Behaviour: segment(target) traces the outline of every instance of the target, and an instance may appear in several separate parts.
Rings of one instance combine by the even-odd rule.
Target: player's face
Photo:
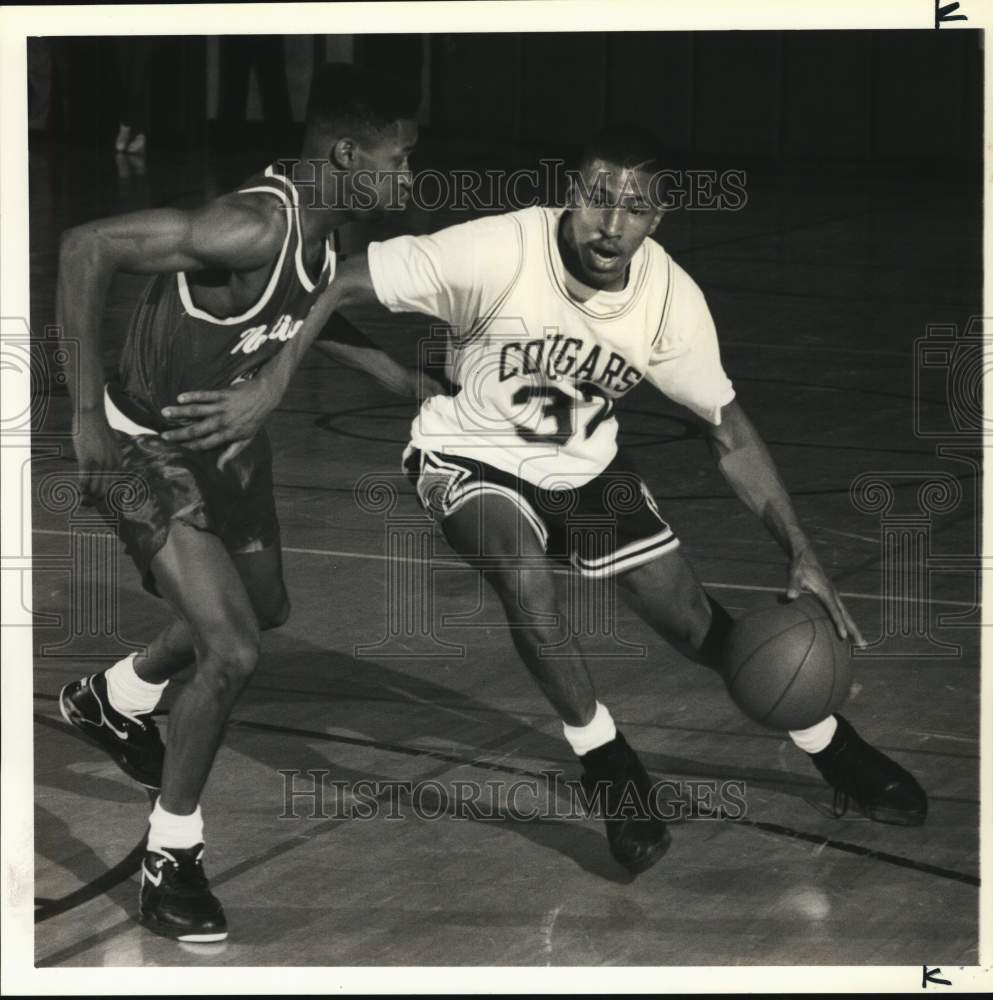
[[[356,149],[355,164],[355,187],[358,195],[357,204],[364,206],[369,202],[373,203],[363,210],[376,216],[391,210],[401,210],[409,199],[412,183],[412,173],[409,160],[418,140],[418,127],[416,121],[409,119],[401,119],[376,139],[359,144]]]
[[[571,207],[563,216],[560,234],[565,264],[574,276],[589,286],[605,290],[618,290],[624,287],[626,270],[631,259],[644,240],[654,232],[662,216],[661,207],[653,201],[652,173],[638,168],[629,169],[601,160],[595,160],[583,170],[582,183],[574,187]]]

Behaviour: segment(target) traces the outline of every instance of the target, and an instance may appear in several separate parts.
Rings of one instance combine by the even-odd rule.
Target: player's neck
[[[309,245],[321,242],[333,232],[349,221],[349,213],[345,206],[336,204],[336,199],[333,192],[326,192],[322,190],[324,179],[314,166],[316,161],[308,160],[305,155],[300,160],[294,161],[288,174],[289,179],[297,190],[301,225],[305,243]]]
[[[315,241],[320,242],[349,221],[350,217],[349,213],[340,209],[322,208],[317,206],[307,207],[301,205],[300,214],[300,222],[305,242],[309,244]]]

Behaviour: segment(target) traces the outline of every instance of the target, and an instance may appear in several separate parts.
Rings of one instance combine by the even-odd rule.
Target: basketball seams
[[[839,664],[839,656],[844,652],[833,632],[833,622],[829,624],[832,629],[831,635],[833,663],[834,671],[832,677],[832,684],[829,701],[825,707],[823,717],[827,718],[827,712],[835,702],[835,690],[840,676],[845,675],[848,679],[848,690],[842,692],[844,696],[839,704],[839,708],[847,698],[851,687],[852,679],[850,664],[851,655],[850,651],[844,653],[844,658]]]
[[[782,629],[781,631],[769,636],[740,663],[734,673],[726,679],[726,683],[731,687],[741,670],[769,643],[780,637],[792,629],[805,623],[814,624],[821,619],[815,619],[805,614],[803,619],[791,623]]]
[[[769,636],[744,659],[738,666],[734,673],[726,682],[733,694],[733,688],[736,680],[744,667],[748,665],[754,658],[758,654],[769,644],[794,629],[806,625],[813,625],[814,621],[808,618],[801,621],[793,622],[781,631]]]
[[[768,719],[776,710],[788,694],[803,670],[816,643],[818,633],[817,620],[808,619],[811,629],[811,636],[807,649],[796,668],[789,682],[778,699],[763,716],[763,720]],[[834,671],[834,660],[832,654],[832,674]]]
[[[725,651],[725,670],[724,681],[732,699],[744,714],[760,724],[776,728],[802,728],[828,717],[843,685],[850,668],[841,659],[839,643],[836,639],[833,620],[815,595],[806,595],[789,605],[767,608],[739,620],[738,625],[748,623],[748,631],[732,637]],[[805,624],[810,624],[805,647],[803,636],[792,629]],[[817,693],[821,692],[822,708],[817,708]],[[833,671],[830,678],[824,676],[825,669]],[[831,646],[830,652],[824,648],[825,641]],[[797,721],[784,724],[783,719]]]
[[[839,674],[838,661],[838,645],[833,634],[830,635],[832,652],[832,673],[831,684],[827,701],[821,712],[822,718],[826,718],[830,706],[834,704],[835,692]]]

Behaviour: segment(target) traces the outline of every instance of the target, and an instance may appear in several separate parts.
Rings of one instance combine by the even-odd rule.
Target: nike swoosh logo
[[[160,885],[162,878],[162,873],[158,871],[157,875],[153,875],[143,863],[142,868],[142,873],[143,879],[147,879],[151,883],[156,886]]]
[[[111,723],[107,717],[105,708],[100,698],[93,689],[93,694],[101,709],[102,723],[112,730],[119,739],[124,740],[128,740],[128,733],[118,729]]]

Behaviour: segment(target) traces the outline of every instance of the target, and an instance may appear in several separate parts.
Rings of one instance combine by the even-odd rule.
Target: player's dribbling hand
[[[209,450],[225,445],[229,445],[217,463],[220,468],[251,441],[278,402],[263,378],[259,377],[217,390],[200,390],[180,393],[176,404],[162,409],[163,416],[171,420],[187,421],[184,426],[166,431],[161,435],[165,440],[182,443],[192,450]]]
[[[841,600],[834,586],[821,566],[816,556],[809,549],[803,551],[793,559],[789,568],[789,577],[786,595],[788,600],[795,600],[803,590],[813,593],[826,608],[842,640],[849,637],[856,646],[864,647],[866,644],[857,626]]]
[[[84,504],[92,504],[103,496],[110,482],[111,475],[121,469],[121,459],[114,433],[108,424],[102,409],[80,415],[79,429],[75,437],[74,446],[78,468],[79,484]]]

